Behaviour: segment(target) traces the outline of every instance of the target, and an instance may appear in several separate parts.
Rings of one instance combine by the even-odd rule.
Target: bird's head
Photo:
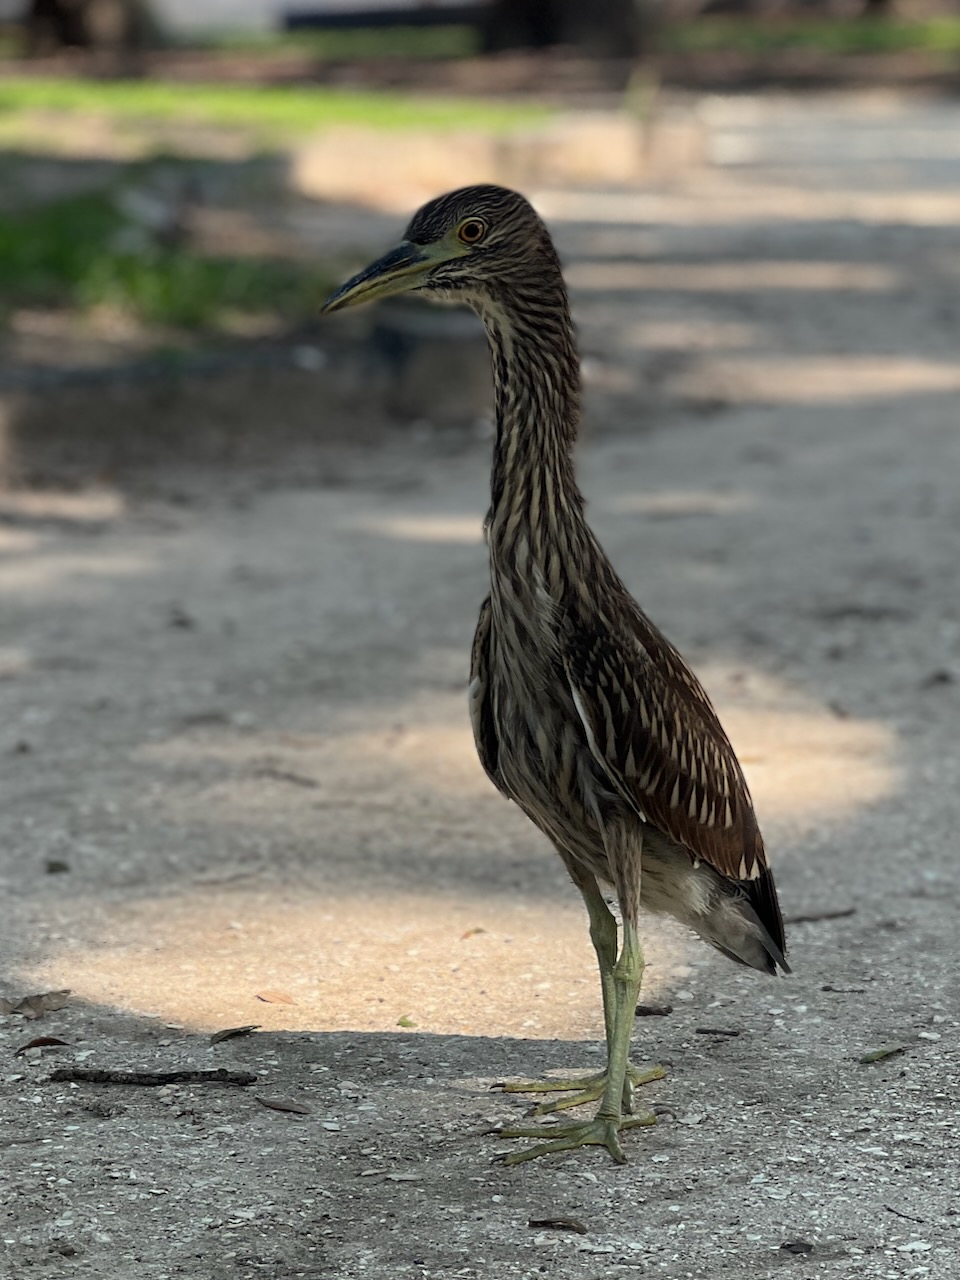
[[[511,283],[533,271],[542,275],[543,268],[552,266],[559,274],[556,256],[546,228],[527,200],[516,192],[490,184],[461,189],[437,198],[422,207],[412,219],[400,244],[348,281],[328,298],[322,309],[325,314],[379,298],[414,291],[437,297],[452,297],[480,308],[486,300],[498,297]]]

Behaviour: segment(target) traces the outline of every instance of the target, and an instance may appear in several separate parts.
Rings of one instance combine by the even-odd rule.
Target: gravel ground
[[[957,230],[960,184],[939,151],[924,168],[916,115],[869,102],[789,105],[718,125],[727,153],[751,158],[646,194],[542,193],[570,268],[591,387],[592,430],[582,447],[581,474],[595,526],[628,582],[705,678],[744,762],[778,871],[795,975],[778,982],[739,972],[680,931],[649,922],[647,1000],[673,1006],[670,1015],[637,1019],[636,1056],[668,1069],[647,1096],[670,1111],[656,1128],[629,1135],[627,1167],[589,1150],[508,1170],[491,1160],[506,1145],[487,1131],[528,1104],[490,1089],[500,1079],[594,1066],[600,1059],[600,1000],[583,910],[542,838],[487,784],[473,755],[464,703],[467,649],[487,570],[479,534],[490,445],[476,433],[384,430],[375,445],[332,453],[325,479],[280,482],[258,469],[156,476],[149,492],[116,484],[0,497],[0,883],[4,894],[3,997],[71,989],[64,1007],[0,1017],[0,1276],[156,1280],[439,1277],[749,1280],[786,1276],[954,1279],[960,1261],[956,903],[960,681]],[[156,1087],[50,1080],[65,1069],[253,1072],[253,1085],[185,1081]],[[850,146],[880,119],[891,138],[913,137],[898,161]],[[777,165],[800,130],[806,167],[788,176]],[[256,1032],[210,1045],[211,1032],[252,1024]]]

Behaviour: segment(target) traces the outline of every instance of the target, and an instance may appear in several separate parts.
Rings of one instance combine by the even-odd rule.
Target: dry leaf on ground
[[[209,1044],[212,1046],[227,1040],[248,1035],[260,1028],[260,1024],[249,1024],[241,1026],[229,1028],[216,1032],[210,1036]]]
[[[256,1100],[265,1107],[272,1110],[299,1115],[311,1115],[311,1108],[305,1104],[295,1100],[286,1098],[269,1098],[261,1096],[257,1096]]]
[[[20,1056],[30,1049],[57,1046],[66,1046],[70,1043],[57,1037],[47,1036],[40,1036],[32,1039],[17,1049],[14,1056]]]

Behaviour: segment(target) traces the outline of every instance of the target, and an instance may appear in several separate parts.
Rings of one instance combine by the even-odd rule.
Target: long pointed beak
[[[417,286],[417,281],[437,262],[422,247],[405,241],[348,281],[332,294],[322,306],[321,313],[326,314],[378,298],[407,291]]]

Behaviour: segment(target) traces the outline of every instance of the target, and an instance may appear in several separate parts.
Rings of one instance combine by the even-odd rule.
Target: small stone
[[[677,1117],[678,1123],[689,1126],[693,1126],[701,1124],[706,1118],[706,1113],[694,1111],[691,1111]]]

